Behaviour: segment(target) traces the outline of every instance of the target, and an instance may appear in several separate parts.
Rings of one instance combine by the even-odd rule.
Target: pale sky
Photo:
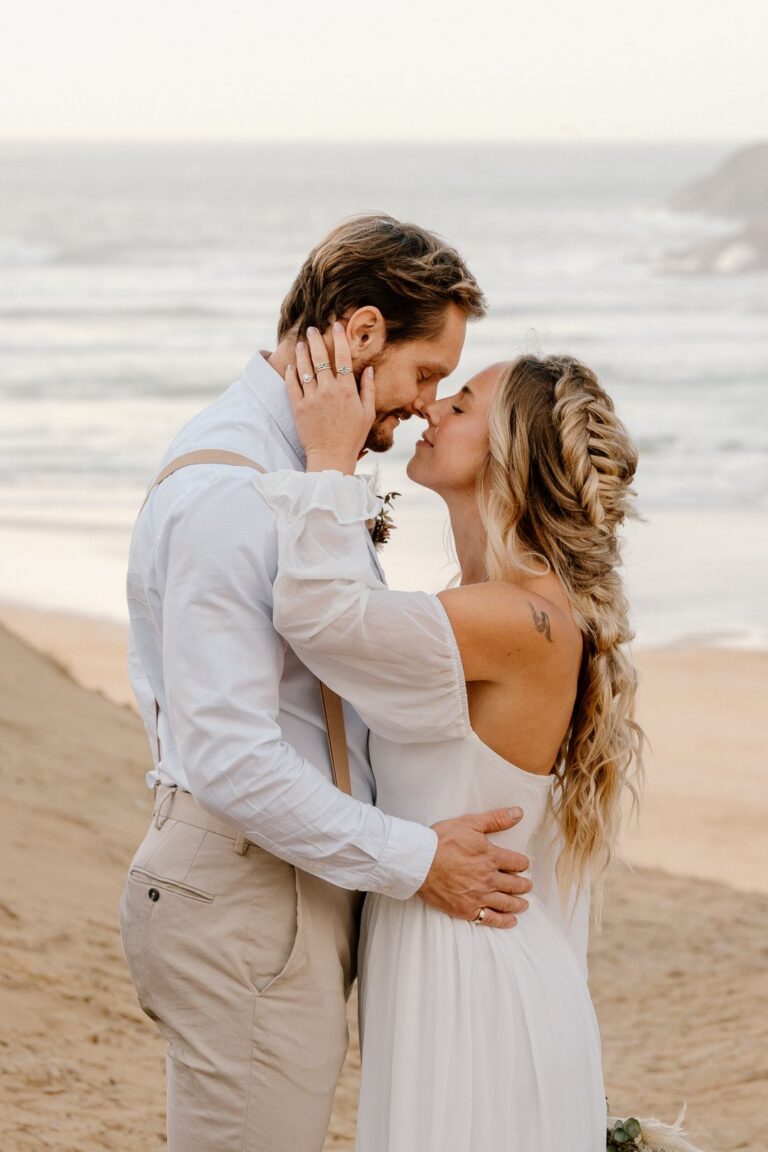
[[[0,20],[0,138],[137,138],[401,140],[418,139],[628,139],[746,140],[768,136],[768,3],[764,0],[401,0],[323,3],[301,0],[4,0]]]

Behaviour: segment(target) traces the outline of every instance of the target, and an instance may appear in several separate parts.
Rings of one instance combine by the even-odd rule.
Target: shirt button
[[[148,898],[154,902],[158,901],[160,897],[160,892],[155,888],[153,887],[148,890]]]

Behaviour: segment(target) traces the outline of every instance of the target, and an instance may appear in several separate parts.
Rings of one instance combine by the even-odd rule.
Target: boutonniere
[[[396,526],[393,519],[391,511],[394,499],[402,494],[393,491],[379,498],[383,500],[382,509],[376,517],[366,522],[372,541],[377,550],[381,549],[388,540],[391,532]]]

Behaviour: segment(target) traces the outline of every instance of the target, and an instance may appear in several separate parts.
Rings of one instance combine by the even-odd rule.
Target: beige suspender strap
[[[148,488],[145,498],[140,510],[144,507],[153,489],[169,476],[179,469],[194,464],[218,463],[236,466],[246,466],[251,467],[263,473],[267,471],[261,465],[240,454],[223,450],[209,449],[203,449],[184,454],[171,461],[159,474]]]
[[[320,686],[334,785],[346,794],[351,795],[351,784],[343,707],[340,697],[321,681]],[[204,449],[185,454],[174,459],[162,470],[149,487],[141,508],[145,505],[153,489],[169,476],[179,469],[190,465],[212,463],[251,467],[262,473],[267,472],[263,466],[240,454],[223,450]],[[159,704],[155,699],[156,725],[159,718]],[[158,757],[160,752],[158,737]]]
[[[342,699],[324,683],[320,682],[322,701],[334,784],[342,791],[351,796],[351,782]]]

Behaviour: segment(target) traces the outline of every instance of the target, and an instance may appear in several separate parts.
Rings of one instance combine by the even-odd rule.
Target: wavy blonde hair
[[[480,480],[481,510],[487,534],[486,566],[489,580],[506,580],[514,570],[536,575],[552,570],[562,583],[583,638],[583,654],[571,723],[555,763],[556,782],[550,802],[564,841],[555,869],[562,898],[586,877],[594,881],[594,911],[597,924],[601,923],[604,874],[615,856],[620,822],[620,801],[626,789],[631,796],[633,814],[638,810],[643,775],[642,760],[643,733],[634,718],[637,675],[625,646],[633,637],[628,620],[628,606],[620,573],[619,527],[630,514],[637,454],[629,434],[615,414],[613,402],[590,369],[569,356],[521,356],[504,370],[489,413],[489,454]]]

